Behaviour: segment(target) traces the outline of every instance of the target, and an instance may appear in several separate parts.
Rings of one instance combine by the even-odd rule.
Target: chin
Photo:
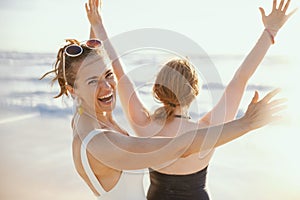
[[[97,103],[96,107],[97,111],[102,112],[111,112],[115,109],[116,103],[115,96],[113,96],[112,99],[108,100],[110,101],[104,101],[106,102],[101,101],[98,99],[97,98]]]

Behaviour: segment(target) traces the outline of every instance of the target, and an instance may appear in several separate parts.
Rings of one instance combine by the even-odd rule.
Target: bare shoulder
[[[211,125],[210,122],[209,117],[210,119],[211,112],[210,112],[206,114],[199,119],[196,123],[198,123],[200,126],[207,127]]]
[[[157,133],[156,136],[173,137],[181,135],[186,133],[189,132],[204,128],[208,126],[207,124],[203,122],[199,123],[191,120],[181,119],[179,119],[177,118],[161,127],[158,131],[158,135]]]

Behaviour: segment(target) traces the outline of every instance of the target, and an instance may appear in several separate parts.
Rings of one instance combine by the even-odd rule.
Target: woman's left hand
[[[273,6],[272,11],[267,17],[264,10],[262,7],[259,8],[262,16],[262,20],[264,24],[265,28],[271,31],[277,32],[285,23],[296,11],[298,9],[294,9],[291,13],[287,14],[286,13],[290,3],[290,0],[288,0],[285,4],[285,0],[281,0],[280,4],[279,5],[277,9],[277,0],[273,0]]]

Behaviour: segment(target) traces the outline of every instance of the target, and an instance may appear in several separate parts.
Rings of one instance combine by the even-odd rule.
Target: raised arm
[[[123,66],[120,59],[117,54],[110,41],[107,34],[100,15],[98,10],[99,4],[99,0],[89,0],[89,2],[85,4],[87,15],[91,25],[91,32],[90,36],[98,38],[104,42],[104,47],[107,52],[110,59],[112,63],[113,69],[118,81],[118,91],[123,108],[131,124],[134,124],[138,126],[144,126],[149,123],[150,119],[148,112],[141,101],[135,89],[134,83],[132,82],[123,70]]]
[[[102,35],[100,36],[101,38],[96,37],[96,36],[93,30],[92,25],[90,28],[90,39],[98,38],[99,39],[103,41],[104,41],[108,38],[104,38],[104,36],[102,39]],[[102,0],[99,0],[94,2],[96,8],[101,9],[102,5]],[[89,8],[87,4],[86,2],[85,7],[87,12],[87,8],[88,10]],[[99,14],[99,16],[102,24],[102,20],[101,18]],[[91,3],[90,1],[89,3]]]
[[[263,8],[259,8],[261,12],[262,16],[262,20],[265,28],[260,37],[255,45],[236,72],[234,76],[228,85],[225,89],[224,93],[217,105],[200,120],[208,124],[216,124],[228,121],[234,119],[236,114],[242,97],[247,83],[256,70],[259,65],[266,54],[271,45],[274,41],[274,38],[279,30],[285,23],[288,19],[296,10],[292,11],[290,14],[286,15],[286,13],[290,3],[290,0],[288,0],[285,4],[283,0],[281,1],[277,9],[277,1],[273,0],[273,6],[272,11],[267,17]]]
[[[189,132],[174,138],[139,138],[126,136],[121,134],[109,131],[106,131],[94,137],[88,145],[89,152],[96,158],[108,166],[121,170],[125,170],[140,169],[159,165],[169,161],[175,160],[181,156],[187,156],[191,154],[206,150],[203,142],[207,135],[216,139],[215,145],[212,147],[217,147],[227,143],[241,136],[250,131],[261,127],[276,119],[275,114],[282,109],[283,100],[277,100],[271,101],[271,98],[279,91],[273,91],[268,94],[260,101],[258,101],[258,95],[257,91],[244,116],[240,119],[216,126]]]

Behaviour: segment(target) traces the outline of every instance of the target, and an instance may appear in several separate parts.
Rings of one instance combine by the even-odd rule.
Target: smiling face
[[[83,109],[92,114],[102,114],[106,112],[112,112],[115,106],[116,100],[116,82],[114,74],[112,69],[110,65],[107,65],[104,61],[99,55],[97,55],[86,58],[82,65],[77,74],[75,85],[75,95],[79,97],[82,101],[81,106],[82,104]]]

